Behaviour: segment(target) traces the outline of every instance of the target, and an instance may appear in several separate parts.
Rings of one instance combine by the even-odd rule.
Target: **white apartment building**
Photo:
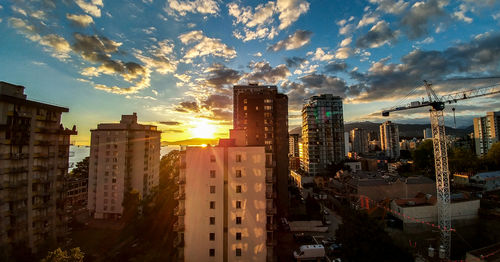
[[[135,112],[133,115],[122,115],[120,123],[111,123],[99,124],[97,129],[91,130],[91,146],[89,166],[88,197],[88,206],[89,212],[94,218],[101,219],[112,218],[116,219],[120,218],[123,212],[122,204],[125,193],[131,190],[137,190],[142,198],[149,194],[153,188],[159,185],[160,141],[162,131],[158,131],[156,126],[150,125],[142,125],[137,123],[137,116]]]
[[[276,207],[273,199],[276,194],[273,190],[273,175],[272,168],[266,168],[266,154],[264,146],[235,146],[235,140],[226,139],[219,142],[219,146],[213,147],[188,147],[181,152],[181,165],[180,174],[178,179],[179,189],[174,198],[180,202],[175,210],[178,220],[174,225],[174,231],[179,232],[174,244],[178,249],[178,260],[191,261],[273,261],[273,246],[276,242],[273,238],[273,232],[276,228],[273,217],[276,213]]]
[[[493,144],[499,141],[500,131],[500,111],[498,112],[487,112],[487,116],[483,117],[474,118],[474,139],[476,154],[480,156],[486,155],[489,150]]]
[[[69,112],[68,108],[61,107],[29,100],[24,93],[24,87],[0,81],[0,246],[7,250],[11,249],[15,246],[26,246],[34,252],[41,246],[64,241],[67,233],[67,219],[65,207],[65,197],[64,182],[68,169],[69,150],[70,136],[77,134],[75,126],[71,129],[64,128],[61,123],[62,113]]]
[[[382,151],[384,151],[386,156],[393,159],[399,158],[400,154],[399,133],[398,126],[390,121],[386,121],[380,125],[380,143]]]

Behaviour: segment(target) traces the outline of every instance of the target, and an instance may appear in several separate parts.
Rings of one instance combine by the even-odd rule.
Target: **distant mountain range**
[[[218,144],[218,140],[220,139],[211,139],[197,138],[193,138],[191,139],[176,141],[163,141],[161,142],[161,146],[176,145],[204,145],[202,144],[210,145],[214,145]]]
[[[423,138],[423,129],[430,128],[430,124],[400,124],[396,123],[398,126],[400,134],[400,137],[407,137],[412,138],[414,137],[419,138]],[[344,130],[347,132],[355,128],[359,128],[378,133],[380,132],[380,127],[381,123],[375,123],[367,121],[363,122],[355,122],[345,123]],[[473,132],[473,125],[465,128],[454,128],[446,126],[446,134],[449,135],[460,136],[464,136],[468,134]],[[301,127],[297,127],[289,131],[289,134],[301,134]]]

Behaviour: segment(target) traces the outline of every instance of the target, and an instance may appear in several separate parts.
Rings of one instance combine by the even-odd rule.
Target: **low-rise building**
[[[477,187],[483,190],[484,191],[490,191],[500,189],[500,171],[495,171],[491,172],[485,172],[479,173],[469,178],[469,184],[472,186]]]
[[[386,199],[408,198],[416,196],[418,193],[429,194],[435,194],[436,192],[435,182],[428,178],[420,176],[418,177],[399,178],[387,177],[381,177],[376,173],[374,173],[362,178],[358,177],[353,179],[348,182],[350,188],[350,192],[357,195],[367,197],[375,201],[380,201]]]

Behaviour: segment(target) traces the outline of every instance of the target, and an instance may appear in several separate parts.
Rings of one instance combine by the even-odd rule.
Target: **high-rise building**
[[[328,164],[338,163],[345,159],[346,150],[345,143],[342,97],[334,96],[330,94],[323,94],[323,95],[311,97],[306,104],[303,105],[302,114],[302,135],[304,156],[301,160],[301,167],[310,175],[316,175],[326,170]]]
[[[289,134],[289,155],[292,157],[298,157],[299,155],[299,150],[298,145],[300,137],[300,135],[298,134]]]
[[[136,190],[142,198],[151,193],[151,190],[159,184],[160,140],[162,131],[158,131],[156,126],[150,125],[142,125],[137,123],[137,116],[135,112],[133,115],[122,115],[120,123],[107,123],[99,124],[97,129],[91,130],[91,143],[88,188],[88,206],[89,212],[94,218],[101,219],[112,218],[116,219],[120,218],[123,212],[122,202],[124,198],[124,194],[132,190]]]
[[[65,209],[64,179],[67,175],[68,167],[70,136],[77,134],[75,126],[72,130],[63,127],[61,123],[62,112],[69,112],[68,108],[61,107],[29,100],[24,93],[24,87],[11,84],[4,82],[0,82],[0,224],[0,246],[24,245],[35,251],[42,245],[48,244],[63,240],[67,232],[67,219]]]
[[[380,143],[382,151],[384,151],[386,156],[392,159],[397,159],[400,155],[399,133],[398,126],[390,121],[386,121],[380,125]]]
[[[423,130],[423,138],[426,139],[432,139],[433,135],[432,137],[432,133],[431,128],[427,128]]]
[[[487,154],[487,153],[493,144],[499,141],[500,131],[500,111],[496,112],[487,112],[487,115],[483,117],[474,118],[474,141],[476,154],[481,156]]]
[[[352,151],[358,154],[366,154],[368,151],[368,145],[369,147],[368,140],[368,136],[367,132],[363,129],[358,128],[354,128],[354,129],[350,131],[350,137],[352,144]]]
[[[245,145],[252,146],[265,146],[266,158],[271,164],[276,181],[274,185],[277,193],[277,204],[279,216],[285,216],[288,212],[289,201],[288,182],[288,160],[289,147],[288,138],[288,96],[278,93],[277,86],[260,86],[257,83],[248,85],[235,85],[233,91],[233,121],[234,129],[240,129],[245,131]]]
[[[178,259],[186,262],[195,261],[273,261],[273,247],[276,241],[273,235],[276,225],[274,218],[277,210],[273,200],[276,194],[273,188],[274,177],[272,168],[264,146],[246,146],[245,132],[241,130],[232,130],[230,139],[221,139],[218,146],[198,147],[188,147],[180,152],[180,172],[177,181],[180,189],[173,195],[179,203],[174,212],[178,219],[173,228],[178,234],[174,242],[178,252]]]

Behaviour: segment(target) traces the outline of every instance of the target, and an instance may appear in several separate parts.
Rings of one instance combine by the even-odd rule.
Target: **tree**
[[[123,210],[123,214],[122,218],[125,223],[129,223],[136,220],[138,218],[139,212],[139,208],[141,203],[141,199],[140,194],[137,190],[133,189],[131,190],[126,192],[124,195],[123,204],[122,202]]]
[[[462,172],[476,172],[479,168],[479,160],[475,154],[469,149],[458,147],[450,149],[448,153],[449,168],[450,174]]]
[[[414,162],[413,166],[416,171],[421,171],[425,175],[434,179],[435,175],[435,167],[433,151],[433,140],[426,140],[420,144],[412,153],[412,157]]]
[[[89,157],[85,157],[84,159],[77,163],[75,168],[71,171],[70,175],[72,176],[81,177],[88,177],[89,173]]]
[[[40,261],[43,262],[83,262],[84,254],[80,249],[81,248],[78,247],[63,251],[60,247],[49,253],[48,254],[45,258]]]
[[[354,262],[361,261],[366,261],[369,256],[371,261],[413,261],[413,258],[409,252],[395,245],[391,238],[385,231],[383,226],[380,221],[371,218],[364,212],[356,211],[346,207],[341,212],[343,219],[336,232],[336,238],[338,242],[342,244],[340,256],[342,260]]]
[[[492,165],[493,169],[499,169],[500,167],[500,142],[495,142],[489,150],[485,158],[490,165]]]

